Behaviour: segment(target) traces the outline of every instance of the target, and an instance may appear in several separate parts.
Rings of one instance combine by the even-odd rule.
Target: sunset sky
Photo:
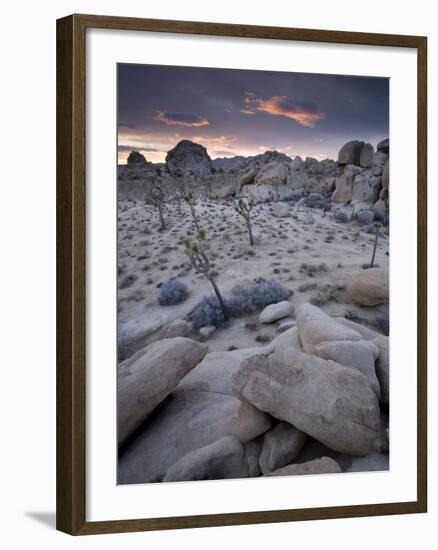
[[[292,157],[336,158],[339,148],[346,142],[353,139],[369,141],[374,145],[389,135],[389,79],[380,78],[201,68],[118,64],[118,162],[125,163],[130,150],[141,151],[149,162],[164,162],[167,151],[184,138],[205,145],[211,158],[254,155],[269,150],[281,151]]]

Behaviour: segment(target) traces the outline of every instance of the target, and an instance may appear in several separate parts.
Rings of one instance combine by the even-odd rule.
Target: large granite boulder
[[[182,140],[172,149],[166,154],[166,164],[169,172],[173,175],[181,175],[186,176],[190,175],[195,176],[205,176],[211,174],[211,160],[207,152],[206,148],[199,144],[186,140]]]
[[[286,164],[282,162],[270,162],[262,167],[258,172],[254,179],[254,183],[260,185],[271,185],[275,186],[287,184],[286,183],[288,175],[288,168]]]
[[[330,457],[321,457],[308,462],[303,463],[291,464],[275,471],[267,475],[274,476],[308,475],[313,475],[335,473],[341,473],[341,469],[338,463]]]
[[[343,325],[336,320],[326,314],[317,307],[308,303],[304,303],[299,306],[296,311],[296,318],[299,335],[304,351],[308,353],[316,353],[318,345],[324,342],[343,341],[358,341],[362,339],[358,332]]]
[[[188,453],[180,459],[167,470],[163,482],[176,481],[206,480],[221,479],[244,478],[249,476],[249,466],[245,450],[245,446],[238,440],[231,436],[226,436],[211,444]]]
[[[377,150],[389,155],[389,150],[390,146],[388,137],[377,144]]]
[[[306,434],[297,429],[285,422],[281,422],[263,435],[262,450],[260,454],[259,461],[260,467],[263,474],[267,474],[292,462],[300,452],[307,438]]]
[[[145,166],[147,163],[146,159],[143,154],[137,151],[131,151],[129,155],[128,154],[127,162],[128,166]]]
[[[289,316],[293,313],[293,305],[288,301],[282,301],[277,303],[271,304],[265,307],[259,316],[259,322],[262,323],[269,324]]]
[[[360,158],[362,150],[365,144],[363,141],[354,140],[346,143],[340,150],[338,154],[338,159],[337,161],[339,165],[353,164],[354,165],[360,165]]]
[[[379,355],[379,349],[372,341],[339,341],[323,342],[317,345],[315,351],[316,355],[325,359],[330,359],[348,367],[356,368],[366,376],[371,387],[379,399],[380,397],[380,387],[376,372],[375,362]]]
[[[373,146],[369,143],[366,143],[362,148],[361,153],[360,151],[359,163],[361,167],[367,168],[371,167],[373,163],[373,158],[374,150]]]
[[[186,374],[198,364],[206,354],[208,350],[207,346],[184,337],[178,337],[161,340],[151,344],[120,365],[118,375],[117,405],[118,415],[118,440],[120,444],[139,427],[148,416],[174,389]]]
[[[388,270],[381,268],[371,268],[360,270],[352,274],[346,285],[347,292],[352,302],[364,306],[373,306],[387,302],[389,298],[389,281]]]
[[[335,451],[360,456],[368,454],[379,435],[379,406],[376,396],[370,387],[367,378],[358,370],[289,348],[283,351],[257,355],[243,361],[233,377],[233,390],[240,399],[248,401],[256,407],[280,420],[286,421],[301,431],[313,437]]]

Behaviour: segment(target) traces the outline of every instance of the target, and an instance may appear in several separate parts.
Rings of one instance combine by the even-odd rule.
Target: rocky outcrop
[[[233,377],[233,390],[239,398],[247,400],[257,408],[281,420],[285,421],[334,450],[353,455],[367,455],[371,450],[374,442],[379,435],[379,410],[377,398],[369,385],[365,376],[357,370],[289,348],[282,352],[278,351],[269,354],[257,355],[243,361]]]
[[[269,324],[289,316],[293,313],[293,308],[292,304],[288,301],[284,301],[269,305],[260,313],[259,318],[259,323],[265,323]]]
[[[346,287],[348,295],[352,302],[364,306],[373,306],[385,303],[389,300],[389,278],[387,270],[380,268],[369,268],[360,270],[354,273],[348,281]]]
[[[137,151],[131,151],[127,159],[127,164],[130,166],[142,166],[147,164],[146,158],[145,158],[143,154],[142,154]]]
[[[120,365],[118,376],[118,438],[119,444],[123,443],[142,423],[150,414],[174,389],[186,374],[198,364],[207,353],[208,347],[186,338],[179,337],[166,339],[151,344]]]
[[[171,175],[196,176],[205,176],[211,174],[211,160],[207,152],[206,148],[199,144],[186,140],[182,140],[171,150],[166,154],[166,166]]]

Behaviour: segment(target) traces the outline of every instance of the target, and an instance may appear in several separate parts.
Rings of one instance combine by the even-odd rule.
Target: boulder
[[[375,362],[379,355],[379,348],[371,341],[365,341],[341,341],[323,342],[317,345],[315,351],[316,355],[324,359],[330,359],[340,364],[348,367],[355,368],[364,374],[378,399],[380,398],[380,388],[379,381],[376,374]]]
[[[373,163],[374,148],[373,147],[370,143],[365,143],[361,150],[359,159],[359,163],[361,167],[367,168],[371,167]]]
[[[285,421],[336,451],[353,455],[363,456],[370,452],[379,434],[379,408],[378,401],[365,376],[357,370],[298,351],[292,348],[286,350],[257,355],[243,361],[238,370],[233,376],[233,390],[240,399],[248,401],[257,408],[280,420]]]
[[[273,339],[267,347],[267,350],[283,350],[292,347],[299,351],[303,351],[303,350],[299,336],[297,326],[293,326],[278,336]]]
[[[288,203],[284,202],[275,202],[273,206],[273,213],[275,217],[280,218],[287,217],[289,216],[289,212],[290,206]]]
[[[389,155],[389,138],[386,138],[377,144],[377,150]]]
[[[162,481],[169,468],[190,452],[209,445],[227,436],[235,437],[243,423],[239,418],[240,400],[233,396],[212,391],[206,391],[178,389],[172,393],[148,419],[120,454],[118,465],[118,482],[122,484]],[[255,432],[247,435],[253,439],[270,428],[263,424],[259,433]],[[256,423],[247,421],[246,426]],[[256,414],[263,414],[259,410]]]
[[[283,318],[287,317],[293,313],[293,307],[291,303],[287,301],[284,301],[272,304],[265,307],[259,316],[259,322],[264,323],[272,323]]]
[[[207,152],[206,148],[199,144],[186,140],[182,140],[172,149],[166,154],[166,166],[171,175],[179,175],[186,176],[190,175],[195,176],[205,176],[211,174],[211,160]]]
[[[287,179],[288,175],[288,169],[285,163],[281,162],[274,162],[269,163],[265,165],[260,169],[255,177],[254,182],[257,185],[272,185],[277,186],[286,184]]]
[[[353,140],[355,141],[346,142],[340,150],[338,156],[337,162],[341,165],[347,164],[360,165],[360,156],[365,143],[362,141]]]
[[[151,344],[120,365],[118,375],[117,405],[118,417],[118,440],[120,444],[140,426],[148,416],[174,389],[185,375],[203,359],[208,350],[206,346],[187,338],[179,337],[160,340]]]
[[[334,460],[328,457],[322,457],[308,462],[297,464],[290,464],[267,475],[272,476],[280,476],[303,475],[312,475],[336,473],[341,473],[341,469],[338,463]]]
[[[389,455],[375,452],[370,452],[367,456],[363,457],[355,457],[346,472],[361,472],[380,471],[384,471],[389,470]]]
[[[207,327],[202,327],[199,329],[199,333],[202,338],[207,339],[211,336],[212,336],[215,331],[216,331],[216,327],[214,326],[205,326]]]
[[[146,157],[145,159],[144,155],[137,151],[131,151],[127,159],[127,164],[130,166],[143,166],[147,164]]]
[[[388,302],[389,296],[389,279],[387,270],[380,268],[369,268],[356,271],[347,282],[346,289],[349,297],[352,302],[364,306],[373,306]]]
[[[308,303],[304,303],[299,306],[296,311],[296,318],[299,335],[304,351],[308,353],[315,353],[318,345],[324,342],[343,341],[356,341],[361,340],[361,335],[356,331],[345,326],[316,307]]]
[[[241,188],[246,185],[254,183],[254,179],[257,174],[257,170],[256,169],[252,169],[240,177],[239,183],[240,187]]]
[[[382,186],[385,190],[386,189],[389,187],[389,161],[387,160],[384,165],[383,167],[382,176]]]
[[[188,453],[169,468],[166,473],[163,482],[178,481],[204,480],[221,479],[229,479],[243,477],[248,477],[248,466],[245,455],[245,448],[243,444],[235,438],[230,436],[226,436],[215,442],[202,448],[196,449]]]
[[[371,167],[356,175],[353,181],[351,193],[351,200],[355,202],[364,202],[373,203],[377,200],[382,179],[374,174],[374,169]]]
[[[191,333],[193,329],[193,325],[189,322],[182,319],[175,319],[170,325],[167,330],[166,335],[167,338],[182,337],[187,337]]]
[[[374,218],[374,212],[371,210],[361,210],[361,211],[357,213],[356,218],[359,224],[364,225],[368,225],[373,222]]]
[[[292,462],[300,452],[306,440],[307,436],[303,432],[284,422],[281,422],[263,435],[262,450],[259,459],[260,468],[263,474],[267,474]]]

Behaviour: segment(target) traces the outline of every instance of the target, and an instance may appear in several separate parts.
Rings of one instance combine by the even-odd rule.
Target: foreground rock
[[[118,380],[118,438],[119,444],[123,442],[171,392],[186,374],[201,361],[208,351],[208,347],[186,338],[178,337],[155,342],[136,354],[130,359],[120,365]]]
[[[329,457],[324,457],[300,464],[291,464],[283,468],[276,470],[268,475],[272,476],[307,475],[312,475],[334,473],[341,473],[341,469],[338,463]]]
[[[260,313],[259,318],[259,322],[268,324],[287,317],[293,313],[293,308],[292,304],[288,301],[283,301],[273,304],[269,305]]]
[[[262,451],[259,460],[260,467],[263,474],[267,474],[284,466],[291,463],[299,454],[307,438],[306,434],[298,430],[289,424],[281,422],[276,426],[265,434],[263,437]]]
[[[296,315],[297,325],[301,342],[306,353],[315,353],[318,345],[323,342],[342,341],[356,341],[361,340],[361,336],[358,332],[343,325],[332,318],[315,306],[306,303],[299,306],[296,311]]]
[[[243,361],[233,378],[233,390],[239,398],[248,401],[257,408],[279,419],[287,422],[336,451],[354,455],[366,455],[372,448],[374,441],[379,435],[379,410],[378,401],[365,376],[357,370],[288,348],[283,351],[277,351],[267,355],[257,355]]]
[[[376,374],[375,361],[379,355],[379,348],[373,342],[363,341],[337,341],[333,342],[323,342],[316,347],[316,355],[324,359],[330,359],[337,362],[342,365],[355,368],[364,374],[377,397],[380,398],[380,388],[379,381]]]
[[[387,270],[379,268],[371,268],[358,271],[351,276],[346,286],[347,292],[350,298],[354,303],[365,306],[373,306],[385,303],[389,300],[389,278]]]
[[[253,458],[248,459],[249,475],[259,475],[258,456],[262,448],[254,443],[257,438],[272,427],[271,417],[247,402],[243,402],[231,392],[231,376],[237,371],[242,360],[260,352],[260,348],[229,352],[219,352],[209,353],[182,381],[141,427],[136,436],[123,450],[119,458],[119,483],[140,483],[161,481],[170,467],[190,452],[210,445],[225,437],[234,437],[245,445],[245,454]]]
[[[181,481],[202,480],[242,478],[249,476],[249,464],[248,464],[244,445],[234,437],[227,436],[207,446],[192,451],[183,457],[172,466],[167,471],[163,481]]]

